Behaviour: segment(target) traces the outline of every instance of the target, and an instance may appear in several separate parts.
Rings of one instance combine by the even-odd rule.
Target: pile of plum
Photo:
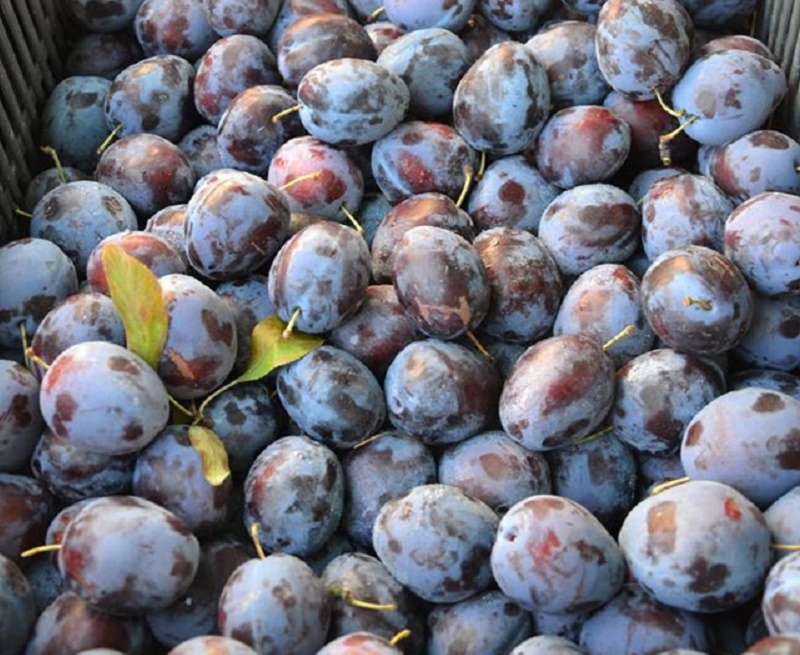
[[[43,110],[41,142],[57,163],[32,180],[25,200],[26,236],[0,247],[0,651],[4,655],[800,655],[800,509],[800,142],[772,128],[772,116],[787,94],[787,77],[765,45],[748,35],[756,0],[313,0],[64,0],[81,33]],[[151,270],[169,319],[165,345],[153,362],[131,349],[127,305],[113,294],[107,254],[122,251]],[[230,386],[248,367],[257,328],[277,316],[286,337],[318,335],[322,344],[261,378]],[[212,481],[192,429],[199,425],[218,435],[231,471]]]

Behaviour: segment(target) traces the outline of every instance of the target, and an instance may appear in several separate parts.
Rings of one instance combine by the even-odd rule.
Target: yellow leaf
[[[259,322],[252,332],[249,364],[246,371],[238,378],[236,382],[246,382],[259,380],[278,367],[292,362],[299,359],[324,343],[324,339],[316,335],[312,335],[296,331],[292,331],[288,336],[284,336],[284,331],[288,325],[278,317],[274,315]]]
[[[195,425],[189,428],[189,436],[191,444],[201,457],[204,477],[212,486],[220,486],[230,475],[230,471],[227,451],[221,440],[212,430]]]
[[[162,292],[157,278],[149,268],[114,244],[107,244],[102,251],[102,258],[111,297],[125,327],[127,348],[147,361],[153,368],[157,368],[158,360],[167,338],[168,322],[168,312],[162,296]]]

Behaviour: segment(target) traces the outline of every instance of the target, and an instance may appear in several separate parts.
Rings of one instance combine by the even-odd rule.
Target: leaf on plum
[[[194,425],[189,428],[189,438],[193,448],[197,451],[201,458],[204,477],[212,486],[220,486],[230,475],[228,455],[224,445],[220,438],[211,430],[200,426]]]
[[[157,368],[158,360],[167,338],[168,322],[168,312],[162,296],[162,292],[157,278],[148,267],[116,245],[110,244],[103,247],[102,258],[111,298],[120,316],[125,329],[127,348],[147,361],[153,368]]]
[[[324,343],[324,339],[316,335],[312,335],[296,331],[292,331],[288,336],[284,336],[284,332],[288,324],[283,322],[278,316],[273,315],[263,320],[256,325],[252,332],[250,357],[247,369],[237,380],[237,382],[249,382],[261,379],[278,367],[290,363],[299,359]]]

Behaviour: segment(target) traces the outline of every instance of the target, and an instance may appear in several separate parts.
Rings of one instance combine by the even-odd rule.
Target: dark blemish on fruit
[[[32,422],[33,417],[30,411],[28,397],[24,394],[18,394],[13,397],[9,405],[9,415],[13,418],[13,423],[20,427],[27,427]]]
[[[184,556],[184,553],[179,549],[173,549],[173,564],[170,570],[170,575],[183,580],[189,579],[193,574],[195,570],[195,567],[193,562]]]
[[[135,441],[139,440],[144,433],[143,426],[138,423],[129,423],[125,428],[122,436],[123,440],[128,442]]]
[[[777,393],[765,392],[760,394],[752,407],[753,411],[761,413],[766,413],[778,411],[785,407],[785,402]]]
[[[607,560],[604,550],[600,547],[583,540],[579,540],[574,544],[582,560],[586,562],[595,561],[599,565],[604,565]]]
[[[696,593],[708,593],[716,591],[723,586],[730,573],[730,571],[726,565],[720,563],[714,564],[709,564],[708,560],[702,557],[696,557],[686,572],[693,577],[693,581],[689,585],[689,589]]]
[[[703,432],[703,425],[701,421],[695,421],[689,428],[686,435],[685,440],[685,446],[692,446],[696,445],[700,438]]]
[[[140,367],[127,358],[119,356],[114,356],[108,359],[108,366],[112,371],[124,373],[133,376],[138,376],[142,373]]]
[[[523,186],[514,181],[506,181],[500,188],[498,192],[499,198],[505,203],[517,205],[521,204],[525,198],[525,190]]]
[[[52,418],[53,428],[58,436],[66,437],[68,433],[65,423],[69,422],[73,419],[75,412],[78,408],[78,404],[72,395],[68,392],[63,392],[56,395],[55,408],[55,412]]]
[[[776,457],[779,467],[784,470],[800,470],[800,427],[789,430],[789,432],[781,441],[783,445],[783,451]]]

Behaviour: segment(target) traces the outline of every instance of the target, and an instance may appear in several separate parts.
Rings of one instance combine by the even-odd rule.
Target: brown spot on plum
[[[494,453],[485,453],[478,458],[481,466],[489,478],[493,480],[501,480],[506,477],[507,463],[501,456]]]
[[[134,442],[138,440],[143,436],[144,432],[142,424],[134,423],[127,424],[123,432],[123,440],[129,442]]]
[[[796,428],[792,428],[786,436],[780,440],[782,444],[782,451],[776,457],[779,467],[784,470],[800,470],[800,427]]]
[[[688,569],[687,572],[693,579],[688,588],[695,593],[708,593],[716,591],[723,586],[731,571],[723,563],[711,564],[704,557],[696,557]]]
[[[663,501],[653,505],[647,512],[647,526],[648,538],[647,551],[649,556],[655,558],[660,554],[668,554],[674,552],[676,541],[676,504],[672,501]]]
[[[770,392],[764,392],[759,395],[752,407],[753,411],[761,413],[767,413],[779,411],[785,407],[785,401],[778,394]]]
[[[685,446],[693,446],[697,444],[703,432],[703,425],[702,421],[696,420],[691,425],[688,429],[685,439]]]
[[[201,313],[201,320],[206,329],[207,333],[212,340],[217,342],[221,341],[230,347],[234,334],[234,327],[233,323],[229,321],[221,320],[213,310],[203,309]]]
[[[136,365],[136,363],[125,357],[119,356],[115,356],[108,359],[108,366],[110,370],[127,374],[133,376],[138,376],[142,373],[140,367]]]
[[[607,560],[604,550],[600,547],[583,540],[579,540],[574,544],[582,560],[586,562],[595,562],[599,565],[605,564]]]
[[[187,580],[195,573],[195,563],[185,556],[183,552],[178,549],[173,549],[173,563],[170,572],[170,576],[183,580]]]
[[[513,180],[509,180],[502,184],[498,193],[500,199],[505,203],[519,205],[525,200],[525,190],[523,186]]]

